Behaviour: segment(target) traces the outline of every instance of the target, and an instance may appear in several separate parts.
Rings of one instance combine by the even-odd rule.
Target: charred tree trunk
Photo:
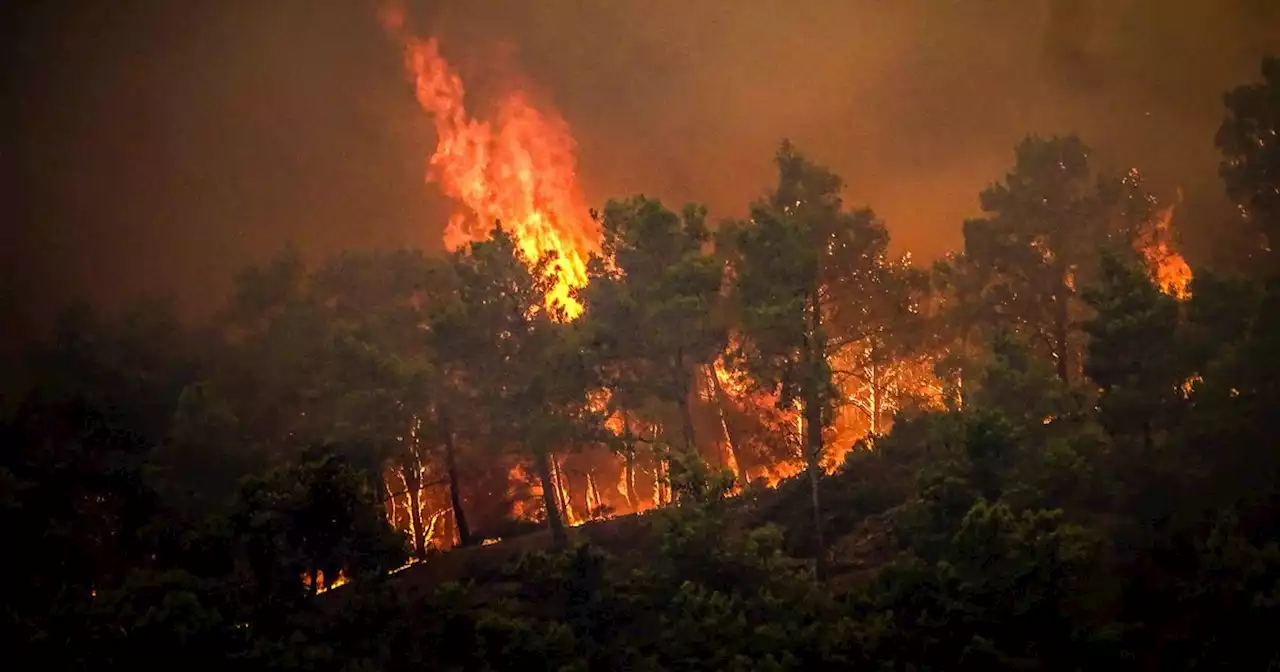
[[[604,503],[598,487],[594,469],[591,469],[586,472],[586,493],[587,507],[586,518],[593,520],[603,515],[604,511]]]
[[[659,443],[661,434],[660,427],[655,424],[652,428],[652,443],[654,450],[655,463],[654,467],[655,479],[655,504],[659,506],[669,504],[671,500],[671,449],[668,443]]]
[[[803,416],[805,429],[803,442],[808,476],[810,483],[814,530],[816,574],[820,580],[826,577],[825,546],[820,501],[819,485],[821,477],[821,458],[823,446],[823,393],[819,376],[821,360],[825,354],[820,340],[822,323],[820,298],[815,290],[809,298],[809,332],[804,344],[803,365],[806,369]]]
[[[871,376],[872,380],[871,391],[871,416],[869,429],[872,437],[878,436],[880,430],[881,400],[882,387],[881,374],[879,363],[876,359],[880,354],[873,352],[871,367]]]
[[[406,489],[409,502],[410,518],[413,540],[413,549],[415,558],[421,560],[425,558],[426,551],[425,546],[426,540],[421,508],[421,475],[420,468],[415,457],[411,459],[412,463],[407,462],[401,465],[401,473]]]
[[[673,386],[683,434],[685,455],[689,457],[697,455],[697,449],[694,423],[690,398],[693,393],[693,387],[690,383],[692,376],[684,367],[683,354],[677,351],[675,363],[676,378]]]
[[[740,486],[744,488],[749,484],[747,468],[738,449],[738,438],[736,434],[728,420],[727,410],[729,402],[727,394],[720,383],[714,369],[714,365],[710,365],[708,371],[717,403],[717,408],[728,448],[736,467],[735,479],[737,478]]]
[[[635,491],[635,442],[632,438],[629,416],[625,412],[621,414],[622,418],[625,439],[624,452],[624,468],[623,481],[627,503],[634,513],[638,508],[639,504]]]
[[[553,480],[556,487],[556,496],[559,503],[561,516],[566,522],[572,525],[576,519],[573,508],[568,480],[564,472],[563,461],[552,456],[551,461]]]
[[[805,428],[805,445],[807,473],[810,483],[816,553],[817,572],[820,579],[825,577],[825,546],[823,530],[823,520],[821,512],[819,485],[822,476],[820,460],[822,452],[822,438],[821,403],[815,394],[811,394],[805,404],[804,420]]]
[[[446,466],[450,492],[450,502],[457,534],[460,546],[470,546],[473,542],[463,507],[460,489],[460,478],[457,463],[457,454],[456,438],[448,417],[442,415],[440,421],[440,427],[446,455]]]
[[[1071,290],[1065,281],[1066,271],[1064,270],[1061,277],[1064,278],[1058,290],[1059,295],[1056,299],[1054,307],[1053,336],[1054,347],[1057,355],[1056,368],[1057,375],[1063,383],[1070,383],[1070,354],[1069,331],[1070,324],[1069,303],[1069,294]]]
[[[626,456],[625,461],[625,470],[624,477],[626,480],[627,496],[628,502],[633,511],[637,510],[640,502],[636,489],[636,479],[635,456],[634,448],[633,446]]]
[[[687,391],[680,399],[678,406],[681,418],[682,430],[684,437],[684,446],[686,455],[692,456],[697,454],[694,423],[688,397]]]
[[[557,503],[557,489],[549,456],[545,452],[537,451],[535,458],[535,465],[542,485],[543,501],[546,512],[548,526],[550,530],[554,544],[559,547],[566,546],[568,540],[564,524]]]
[[[655,506],[662,506],[668,503],[668,494],[670,470],[669,449],[658,444],[658,431],[655,427],[653,431],[653,448],[654,502]]]
[[[668,459],[668,477],[682,476],[685,470],[686,460],[700,459],[696,442],[694,423],[690,399],[692,392],[691,386],[686,384],[677,384],[677,407],[680,418],[683,447],[680,453],[679,459]],[[672,484],[674,496],[674,482]]]

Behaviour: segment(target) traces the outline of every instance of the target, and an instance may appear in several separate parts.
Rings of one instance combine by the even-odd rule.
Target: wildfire
[[[418,106],[433,119],[438,146],[429,160],[426,178],[463,207],[448,223],[443,242],[450,250],[487,237],[493,222],[499,222],[513,234],[523,254],[531,262],[551,253],[555,258],[551,270],[557,281],[548,301],[563,306],[571,319],[582,312],[570,292],[586,283],[585,260],[597,246],[597,230],[577,184],[575,144],[566,122],[553,110],[535,108],[523,91],[509,91],[491,119],[477,119],[465,106],[465,86],[460,76],[441,55],[435,38],[421,39],[406,31],[403,8],[397,1],[384,6],[380,15],[385,30],[404,47],[406,71],[414,84]]]
[[[1203,382],[1203,378],[1198,374],[1194,374],[1189,377],[1179,386],[1179,390],[1184,398],[1190,398],[1197,384]]]
[[[315,578],[315,594],[323,593],[346,584],[348,580],[344,573],[340,571],[336,577],[331,581],[327,581],[323,571],[317,571]],[[312,588],[312,577],[308,574],[303,574],[302,581],[305,588]]]
[[[1189,286],[1192,279],[1192,271],[1183,257],[1170,244],[1171,233],[1170,226],[1177,204],[1176,202],[1156,213],[1149,227],[1138,240],[1140,251],[1144,256],[1156,283],[1162,291],[1179,299],[1189,298]]]
[[[432,121],[437,143],[427,162],[425,177],[458,205],[444,232],[443,241],[450,250],[487,238],[494,222],[500,222],[511,234],[530,264],[550,254],[555,284],[547,303],[562,306],[570,320],[583,312],[572,292],[586,283],[586,259],[599,248],[597,224],[590,215],[578,183],[575,141],[565,120],[553,109],[535,104],[526,92],[514,87],[496,101],[491,114],[478,116],[474,107],[468,110],[464,80],[442,55],[436,38],[416,36],[407,26],[402,0],[383,0],[379,17],[386,32],[403,50],[404,66],[419,107]],[[671,502],[669,471],[656,422],[616,409],[609,415],[607,426],[615,435],[633,440],[627,455],[580,452],[551,458],[550,488],[566,525],[575,526],[615,511],[641,512]],[[772,486],[803,471],[805,464],[795,449],[803,444],[803,426],[799,412],[776,408],[777,397],[751,389],[741,372],[728,370],[721,359],[708,368],[709,402],[715,410],[724,449],[723,465],[742,480],[762,479]],[[418,497],[388,495],[389,516],[403,526],[422,525],[421,534],[432,545],[444,548],[456,532],[444,524],[448,508],[441,495],[428,498],[421,468],[413,485],[396,473],[406,494],[416,486]],[[786,435],[784,440],[796,455],[754,455],[746,449],[752,439],[739,436],[729,417],[734,407],[755,410]],[[527,472],[527,465],[515,465],[508,475],[513,518],[531,520],[542,514],[542,480]],[[856,427],[857,437],[881,431],[880,418],[896,409],[895,402],[880,399],[889,384],[873,375],[878,396],[869,405],[872,420]],[[825,466],[833,470],[853,444],[851,434],[837,433]],[[606,410],[607,397],[592,399],[594,411]]]

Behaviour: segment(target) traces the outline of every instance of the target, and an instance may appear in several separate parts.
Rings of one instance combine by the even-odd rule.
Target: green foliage
[[[1085,372],[1102,390],[1099,402],[1100,420],[1114,436],[1141,436],[1149,444],[1155,441],[1155,434],[1168,429],[1178,413],[1182,395],[1181,385],[1191,374],[1178,336],[1180,320],[1178,302],[1155,287],[1144,270],[1113,255],[1103,255],[1098,285],[1085,290],[1085,298],[1095,314],[1082,328],[1090,338],[1086,353]]]
[[[1156,205],[1136,179],[1095,179],[1084,143],[1070,136],[1021,142],[1012,172],[981,195],[985,217],[965,224],[965,253],[936,266],[929,293],[922,274],[886,256],[887,234],[869,210],[846,210],[838,177],[783,145],[777,156],[778,184],[744,222],[723,227],[715,258],[701,208],[678,215],[643,197],[609,204],[601,220],[605,257],[592,260],[583,319],[573,322],[547,302],[549,259],[527,260],[504,229],[441,260],[415,252],[345,253],[309,270],[295,251],[244,273],[213,331],[187,330],[164,303],[148,302],[113,317],[72,310],[36,361],[38,383],[0,432],[0,525],[12,547],[0,623],[16,642],[9,654],[57,669],[135,669],[145,664],[245,670],[777,670],[869,668],[902,670],[1271,669],[1280,665],[1280,582],[1280,455],[1271,418],[1280,401],[1280,281],[1200,271],[1185,302],[1161,294],[1128,248]],[[786,409],[803,408],[808,476],[732,495],[732,475],[711,469],[692,449],[666,455],[676,506],[575,530],[573,545],[559,521],[550,457],[588,445],[620,444],[603,429],[595,392],[608,387],[613,407],[662,425],[676,406],[688,446],[693,447],[695,377],[721,355],[731,330],[738,336],[737,363]],[[456,529],[466,539],[458,484],[482,471],[506,472],[513,457],[538,471],[555,543],[537,535],[432,558],[399,574],[407,540],[387,524],[378,477],[388,465],[410,480],[437,468],[447,474]],[[944,407],[903,409],[891,432],[860,443],[831,477],[816,465],[844,383],[920,352],[932,353],[944,383]],[[1275,59],[1266,60],[1265,83],[1234,90],[1219,139],[1228,189],[1260,233],[1273,234]],[[351,584],[320,594],[318,576]]]
[[[185,515],[194,518],[214,513],[230,504],[242,479],[251,474],[260,472],[268,466],[264,452],[253,450],[252,444],[243,438],[235,412],[211,383],[199,382],[186,387],[179,396],[167,439],[154,453],[151,461],[156,490]]]
[[[855,305],[837,305],[834,299],[838,291],[847,291],[846,300],[870,293],[857,291],[874,281],[888,238],[883,226],[869,210],[845,211],[840,193],[843,186],[838,176],[802,156],[787,142],[777,153],[778,185],[769,197],[753,204],[749,221],[729,226],[722,235],[731,255],[736,303],[740,315],[742,342],[737,355],[759,385],[778,394],[780,407],[789,408],[797,401],[826,408],[822,415],[828,423],[834,394],[829,356],[839,344],[832,341],[830,320],[838,322],[859,308]]]
[[[312,578],[312,591],[321,587],[315,579],[320,572],[329,583],[342,574],[352,578],[380,575],[405,561],[405,541],[402,535],[390,528],[381,512],[380,499],[371,488],[367,476],[352,469],[335,455],[327,454],[302,464],[283,466],[261,477],[246,480],[232,518],[238,544],[260,594],[266,599],[289,599],[302,589],[302,577]]]
[[[458,388],[473,407],[465,418],[484,430],[484,438],[490,446],[512,451],[534,466],[542,483],[548,524],[559,542],[564,543],[564,533],[551,472],[551,452],[605,439],[602,414],[588,404],[588,392],[596,387],[597,373],[586,353],[584,328],[564,322],[563,307],[546,304],[554,281],[547,274],[551,256],[527,265],[510,234],[497,226],[487,241],[475,242],[453,254],[452,263],[458,289],[454,301],[442,306],[431,325],[447,366],[452,366]]]
[[[84,616],[87,637],[93,642],[92,656],[75,662],[80,667],[97,669],[132,669],[149,664],[190,665],[194,660],[205,666],[219,660],[223,664],[231,663],[228,653],[244,647],[244,636],[227,619],[205,582],[181,571],[156,573],[142,571],[131,573],[120,587],[99,593]]]
[[[603,256],[590,260],[590,283],[581,293],[591,348],[609,389],[627,400],[632,407],[643,407],[649,400],[679,409],[685,452],[694,453],[693,419],[688,404],[696,372],[711,363],[724,348],[728,333],[718,313],[722,275],[721,266],[706,248],[711,236],[705,224],[705,208],[689,204],[680,217],[657,201],[640,196],[623,201],[609,201],[601,218]]]
[[[785,141],[775,156],[779,180],[771,195],[753,204],[749,221],[728,225],[721,236],[729,255],[735,306],[739,321],[739,342],[730,355],[749,375],[757,386],[774,395],[780,409],[800,408],[804,423],[803,452],[809,478],[815,542],[820,570],[827,549],[822,533],[819,475],[824,448],[824,433],[833,423],[840,393],[835,383],[833,357],[854,344],[876,336],[882,324],[875,319],[886,307],[910,303],[902,293],[885,289],[900,286],[886,257],[888,232],[869,209],[846,211],[841,194],[842,180],[827,168],[813,164]]]
[[[574,327],[557,320],[559,308],[545,306],[552,284],[545,271],[551,259],[541,260],[532,267],[526,266],[510,234],[496,227],[489,240],[473,243],[453,257],[459,285],[457,301],[444,309],[431,326],[461,367],[465,380],[463,384],[477,408],[489,414],[476,420],[489,430],[493,442],[512,445],[537,453],[545,453],[589,433],[592,427],[579,421],[586,417],[585,401],[592,377]]]
[[[698,455],[678,454],[671,457],[676,466],[672,469],[671,486],[677,503],[692,502],[697,503],[722,501],[728,497],[734,485],[735,476],[726,470],[712,470]]]
[[[543,587],[528,597],[531,603],[565,610],[549,616],[573,626],[580,651],[588,651],[587,664],[634,669],[796,669],[806,665],[847,663],[846,628],[852,628],[835,603],[808,579],[807,571],[780,553],[780,533],[768,527],[740,536],[729,531],[722,503],[706,502],[666,510],[655,520],[659,551],[650,564],[627,571],[615,561],[583,547],[554,559],[523,563],[524,581]]]
[[[887,569],[867,591],[868,608],[888,613],[892,625],[882,641],[883,651],[933,667],[963,669],[1013,668],[1018,669],[1076,669],[1079,665],[1097,664],[1117,655],[1103,646],[1110,634],[1097,627],[1087,592],[1100,557],[1098,540],[1085,529],[1062,522],[1061,512],[1040,510],[1017,514],[1005,505],[977,501],[958,523],[953,537],[937,561],[909,558]]]
[[[1152,212],[1152,199],[1142,192],[1136,171],[1123,180],[1094,177],[1089,164],[1090,149],[1076,136],[1046,138],[1028,137],[1017,146],[1014,169],[1001,181],[984,190],[979,198],[986,216],[964,223],[965,248],[959,264],[968,268],[951,272],[952,283],[964,291],[959,298],[963,315],[956,316],[971,328],[983,324],[1017,333],[1035,345],[1040,355],[1055,364],[1056,373],[1064,382],[1077,378],[1077,361],[1081,343],[1072,325],[1080,316],[1076,287],[1090,284],[1096,272],[1096,251],[1105,246],[1128,247],[1138,227]]]
[[[1280,142],[1276,139],[1280,128],[1280,58],[1270,56],[1263,59],[1261,66],[1262,82],[1238,86],[1223,97],[1228,112],[1215,137],[1216,144],[1223,156],[1219,171],[1231,198],[1243,206],[1247,214],[1245,220],[1258,239],[1256,245],[1270,260],[1280,242],[1280,194],[1276,194],[1277,174],[1280,169]],[[1269,260],[1266,270],[1268,274],[1274,274],[1276,264]]]

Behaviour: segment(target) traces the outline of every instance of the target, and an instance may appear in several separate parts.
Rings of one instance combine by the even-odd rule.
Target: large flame
[[[1154,280],[1161,290],[1179,299],[1185,299],[1189,296],[1192,271],[1183,257],[1170,244],[1171,232],[1170,225],[1177,206],[1176,202],[1157,212],[1150,223],[1139,238],[1138,245],[1147,263]],[[1182,195],[1179,191],[1179,202]]]
[[[450,250],[487,237],[494,222],[499,222],[512,233],[526,259],[532,262],[548,254],[556,256],[551,270],[557,280],[549,300],[564,307],[571,318],[582,312],[570,292],[586,283],[585,260],[596,247],[597,231],[577,183],[575,145],[568,126],[556,111],[537,108],[519,89],[508,92],[491,119],[477,119],[465,107],[465,86],[460,76],[441,55],[435,38],[421,39],[406,31],[403,8],[397,3],[385,4],[380,15],[384,29],[405,48],[405,66],[413,83],[418,104],[433,120],[438,144],[428,163],[426,178],[462,206],[445,229],[444,242]]]
[[[529,263],[549,254],[554,256],[551,272],[557,282],[547,301],[562,306],[571,319],[583,311],[571,293],[586,283],[586,258],[598,248],[598,230],[577,183],[575,145],[568,125],[555,110],[535,105],[524,91],[513,89],[498,101],[492,114],[480,119],[466,107],[464,80],[443,57],[436,39],[418,37],[407,30],[402,0],[385,0],[379,13],[384,29],[404,50],[404,64],[420,108],[431,119],[438,141],[429,159],[425,177],[459,205],[444,232],[445,247],[455,249],[486,238],[497,221],[512,234]],[[671,502],[668,465],[648,441],[643,455],[613,456],[619,474],[616,485],[609,487],[603,458],[586,469],[566,468],[567,457],[552,459],[552,486],[565,523],[575,527],[616,507],[636,513]],[[762,479],[772,486],[803,471],[806,463],[798,456],[804,429],[799,412],[777,409],[776,396],[749,389],[742,372],[727,369],[723,360],[716,360],[709,373],[734,405],[773,417],[785,425],[787,444],[796,449],[791,457],[753,458],[745,476],[750,480]],[[897,409],[887,398],[862,405],[880,409],[872,420],[832,430],[826,468],[830,471],[840,464],[856,438],[883,431],[878,418]],[[521,465],[512,466],[509,475],[513,518],[534,519],[542,512],[542,483]],[[441,524],[448,509],[440,494],[430,498],[420,485],[419,510],[423,536],[437,548],[452,546],[449,531]],[[408,497],[389,493],[389,515],[402,527],[413,527]],[[616,436],[633,435],[641,420],[615,409],[606,424]],[[918,362],[910,362],[911,376],[894,369],[893,391],[918,384]],[[718,420],[727,449],[734,442],[722,408]],[[738,455],[730,448],[724,461],[735,475],[739,474]],[[608,397],[597,395],[592,399],[593,410],[605,411]],[[878,393],[889,386],[877,375],[872,377]],[[850,389],[850,397],[865,392]]]

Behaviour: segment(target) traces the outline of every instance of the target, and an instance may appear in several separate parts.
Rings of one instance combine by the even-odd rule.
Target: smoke
[[[593,3],[550,0],[537,3],[454,3],[437,7],[432,28],[450,59],[483,59],[486,42],[501,38],[518,45],[521,64],[569,119],[581,148],[582,177],[593,200],[642,190],[675,201],[694,199],[708,202],[714,215],[735,216],[770,183],[770,153],[784,135],[841,173],[850,185],[850,200],[868,203],[886,219],[897,244],[927,258],[959,246],[959,221],[976,210],[976,193],[1008,168],[1013,144],[1025,133],[1081,133],[1094,148],[1101,167],[1115,171],[1141,166],[1166,199],[1180,186],[1188,191],[1188,213],[1209,212],[1220,198],[1212,136],[1221,117],[1220,96],[1227,87],[1253,78],[1261,54],[1276,48],[1280,23],[1256,0],[1199,1],[1159,0],[901,0],[832,0],[683,3],[675,0]]]
[[[1072,82],[1086,87],[1099,73],[1090,54],[1091,41],[1095,34],[1094,9],[1092,0],[1050,0],[1045,33],[1045,49],[1051,65],[1065,82]]]
[[[737,215],[770,185],[770,156],[783,136],[839,172],[849,185],[849,201],[870,204],[886,220],[896,245],[926,259],[960,246],[959,222],[977,209],[977,192],[1008,169],[1014,143],[1025,133],[1081,132],[1104,168],[1143,167],[1166,198],[1183,186],[1188,197],[1175,223],[1196,258],[1222,202],[1212,141],[1225,88],[1254,79],[1261,54],[1280,51],[1280,15],[1273,0],[677,0],[408,1],[409,25],[418,34],[436,34],[480,106],[509,83],[513,68],[568,120],[578,144],[580,178],[589,202],[640,191],[673,202],[703,200],[717,218]],[[437,245],[451,205],[422,183],[423,163],[434,145],[433,129],[413,104],[398,49],[383,34],[373,2],[233,1],[194,4],[139,0],[106,10],[64,0],[6,17],[6,94],[22,104],[6,108],[5,207],[14,226],[1,245],[7,286],[21,290],[15,309],[24,324],[44,323],[56,304],[78,294],[109,304],[146,292],[176,292],[193,315],[218,305],[235,270],[293,240],[311,254],[364,245]]]

